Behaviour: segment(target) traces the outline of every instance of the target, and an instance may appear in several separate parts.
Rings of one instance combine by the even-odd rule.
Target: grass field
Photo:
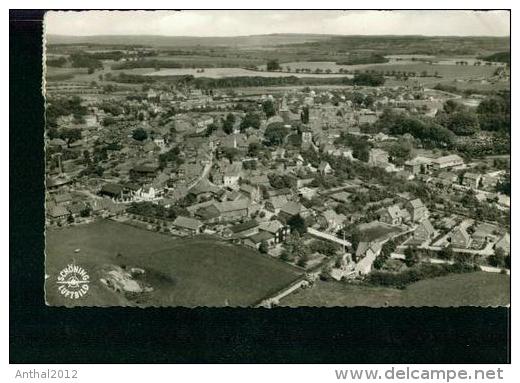
[[[110,221],[103,220],[86,225],[48,230],[46,234],[46,299],[49,305],[99,305],[184,306],[188,307],[201,306],[250,306],[267,295],[276,291],[298,278],[301,272],[296,268],[247,248],[236,246],[206,237],[197,237],[189,239],[175,239],[165,235],[147,231]],[[155,290],[140,301],[130,301],[123,296],[108,289],[99,281],[103,265],[115,265],[145,268],[147,281]],[[88,295],[75,301],[61,296],[57,290],[56,279],[59,271],[72,262],[86,269],[92,281]],[[80,252],[73,252],[79,248]]]
[[[326,307],[341,306],[367,306],[371,307],[400,306],[412,307],[417,306],[437,306],[441,307],[462,306],[504,306],[510,304],[510,277],[506,275],[482,272],[465,274],[456,274],[420,281],[409,286],[403,290],[390,288],[349,285],[338,282],[328,282],[318,281],[313,288],[298,291],[281,300],[281,306],[322,306]]]
[[[400,231],[399,228],[388,225],[381,223],[373,222],[375,223],[364,224],[366,225],[360,225],[359,228],[361,232],[361,241],[373,241],[377,239],[382,240],[391,235]]]

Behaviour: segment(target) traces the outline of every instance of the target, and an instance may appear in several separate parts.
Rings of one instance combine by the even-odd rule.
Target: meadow
[[[360,285],[351,285],[338,282],[317,281],[312,288],[301,290],[284,298],[280,303],[283,306],[295,307],[300,306],[321,306],[325,307],[344,306],[352,307],[357,306],[379,307],[392,306],[417,307],[424,306],[450,307],[465,306],[504,306],[510,304],[510,277],[506,275],[482,272],[462,274],[453,274],[446,276],[419,281],[402,290],[392,288],[376,287]]]
[[[201,236],[185,239],[177,239],[170,236],[139,229],[128,225],[106,220],[101,220],[90,224],[58,229],[49,229],[46,234],[46,300],[49,305],[110,306],[120,305],[141,306],[251,306],[266,296],[277,291],[300,277],[301,271],[287,264],[248,248],[232,245],[213,238]],[[100,281],[102,269],[107,265],[113,265],[143,268],[146,272],[146,281],[152,285],[154,291],[138,300],[131,300],[106,288]],[[62,297],[58,292],[56,282],[57,274],[70,263],[74,263],[86,269],[92,281],[89,292],[84,298],[77,300]]]

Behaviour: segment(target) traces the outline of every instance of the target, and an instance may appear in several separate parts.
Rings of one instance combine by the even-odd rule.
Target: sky
[[[155,35],[178,36],[238,36],[277,33],[304,33],[354,35],[417,35],[450,36],[507,36],[510,32],[509,12],[505,11],[476,12],[472,11],[279,11],[126,11],[48,12],[45,17],[45,26],[47,34],[74,35],[78,36],[93,35]]]

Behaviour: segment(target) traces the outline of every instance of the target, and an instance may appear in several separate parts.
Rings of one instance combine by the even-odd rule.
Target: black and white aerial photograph
[[[45,301],[48,306],[219,307],[274,308],[279,307],[501,307],[510,305],[510,198],[511,192],[510,11],[427,10],[375,11],[248,10],[130,11],[48,11],[44,17],[42,91],[45,102]]]

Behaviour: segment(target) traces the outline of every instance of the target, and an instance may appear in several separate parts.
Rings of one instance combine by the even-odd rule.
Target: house
[[[302,187],[298,189],[298,194],[304,198],[310,200],[318,194],[319,188],[316,188]]]
[[[189,233],[190,235],[194,235],[200,233],[203,226],[202,222],[197,219],[186,217],[178,216],[172,224],[173,227],[185,232]]]
[[[253,176],[248,179],[250,184],[252,185],[259,186],[269,186],[270,184],[270,182],[268,176],[265,174],[261,174],[263,175],[257,175]]]
[[[397,205],[393,205],[382,209],[380,212],[379,220],[390,225],[399,225],[402,223],[403,219],[402,213],[400,207]]]
[[[414,239],[419,240],[423,242],[431,240],[435,235],[435,230],[433,226],[428,218],[422,220],[414,231],[413,234]]]
[[[260,232],[251,236],[247,237],[244,241],[244,245],[254,248],[258,250],[259,249],[262,242],[264,241],[267,243],[268,247],[271,247],[275,245],[275,238],[273,234],[269,232],[265,231],[260,231]]]
[[[459,156],[455,154],[451,155],[450,155],[437,158],[432,160],[432,165],[433,169],[437,170],[456,167],[463,166],[464,164],[464,160]]]
[[[239,199],[234,201],[227,201],[216,203],[215,206],[219,214],[220,220],[231,220],[240,218],[248,216],[249,211],[250,199]]]
[[[293,201],[288,201],[287,203],[283,205],[280,209],[280,214],[286,217],[287,218],[298,215],[298,214],[303,217],[307,217],[310,213],[310,211],[301,204],[301,203]]]
[[[146,180],[151,181],[156,177],[158,170],[158,166],[154,165],[139,165],[137,166],[136,166],[130,170],[130,175],[132,179]]]
[[[346,203],[350,201],[351,193],[345,191],[341,191],[331,194],[330,193],[330,198],[337,202],[344,203]]]
[[[432,164],[432,160],[431,159],[426,157],[418,156],[411,160],[405,162],[404,164],[404,168],[407,172],[408,171],[414,175],[420,174],[424,174],[428,173],[430,169]]]
[[[190,193],[196,196],[198,201],[202,199],[207,199],[217,195],[220,189],[215,185],[213,185],[208,179],[204,178],[197,183],[194,187],[190,189]]]
[[[388,153],[384,150],[376,148],[371,148],[369,154],[369,158],[368,163],[373,166],[384,166],[388,165],[388,157],[389,157]]]
[[[265,204],[265,208],[269,211],[275,214],[279,214],[281,207],[285,205],[288,201],[286,197],[287,196],[280,195],[282,196],[277,196],[271,197],[267,200]]]
[[[342,229],[344,225],[344,221],[346,220],[346,216],[345,215],[336,213],[333,209],[328,209],[321,214],[322,216],[325,220],[326,221],[328,230],[336,232],[337,231]]]
[[[257,202],[261,199],[261,194],[260,189],[258,186],[254,186],[247,184],[242,184],[238,190],[252,201]]]
[[[76,202],[67,206],[67,208],[69,212],[73,217],[77,217],[80,216],[82,211],[86,209],[86,207],[85,203],[81,202]]]
[[[48,215],[53,221],[60,222],[64,221],[69,215],[69,212],[65,206],[59,204],[51,207],[47,209],[47,213]]]
[[[476,173],[467,172],[463,175],[462,184],[465,186],[467,186],[473,189],[478,189],[480,181],[482,176],[480,174]]]
[[[277,220],[267,221],[259,223],[259,230],[268,232],[274,235],[275,243],[279,243],[284,241],[290,233],[290,227],[281,223],[281,222]]]
[[[157,145],[156,145],[154,141],[147,141],[142,147],[143,151],[147,153],[157,151],[161,148]]]
[[[497,196],[498,199],[497,203],[502,206],[505,207],[509,208],[510,206],[510,200],[511,200],[510,196],[503,194],[498,193]]]
[[[166,145],[164,138],[160,137],[155,137],[153,141],[156,146],[161,149],[163,149],[167,146]]]
[[[250,220],[243,223],[237,224],[225,229],[223,233],[225,237],[238,238],[242,238],[250,236],[259,233],[259,226],[258,222],[254,220]]]
[[[471,238],[470,236],[465,229],[460,226],[458,226],[458,227],[454,229],[450,235],[449,239],[451,243],[452,246],[456,248],[460,248],[464,249],[469,248],[471,242]]]
[[[331,174],[333,171],[332,167],[330,165],[327,161],[323,161],[319,164],[318,171],[323,175]]]
[[[57,204],[66,204],[72,202],[72,198],[71,194],[67,193],[59,193],[54,196],[54,202]]]
[[[240,174],[242,169],[242,164],[240,163],[236,163],[229,165],[225,171],[223,176],[223,180],[224,186],[233,188],[238,187],[238,182],[240,178]]]
[[[481,179],[481,187],[486,190],[493,190],[495,189],[498,182],[498,178],[496,175],[492,174],[484,174]]]
[[[495,244],[494,247],[495,251],[497,249],[502,249],[506,255],[510,254],[511,247],[510,242],[510,237],[509,233],[505,233]]]
[[[355,256],[356,260],[355,273],[358,275],[365,275],[369,273],[372,269],[372,265],[375,259],[379,254],[381,252],[382,246],[380,242],[360,242],[356,250]]]
[[[406,209],[410,215],[411,220],[414,222],[418,222],[426,218],[427,218],[428,214],[429,214],[428,210],[421,200],[421,199],[420,200],[419,198],[408,201],[405,206]]]
[[[99,193],[101,195],[103,195],[109,197],[114,200],[122,200],[123,198],[123,188],[121,185],[112,183],[108,183],[104,185],[103,185]]]

